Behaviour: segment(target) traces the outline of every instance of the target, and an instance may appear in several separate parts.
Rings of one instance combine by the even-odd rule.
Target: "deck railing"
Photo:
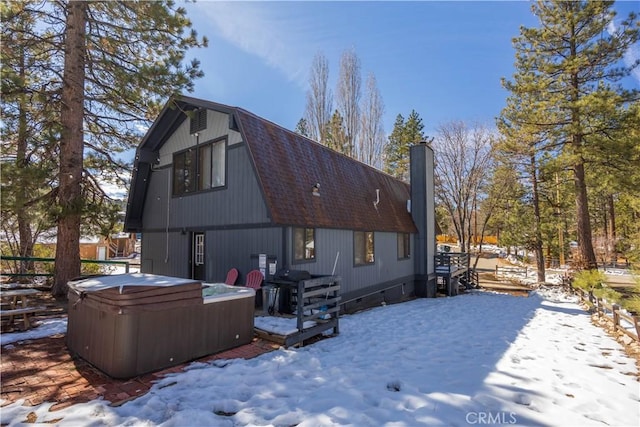
[[[477,286],[479,283],[477,272],[470,266],[470,254],[462,252],[440,252],[435,255],[435,271],[438,279],[439,288],[443,288],[448,295],[457,295],[458,291],[458,283],[468,289]]]
[[[460,252],[443,252],[435,255],[435,261],[436,267],[449,267],[450,270],[453,266],[453,269],[460,268],[464,269],[469,268],[469,254]]]

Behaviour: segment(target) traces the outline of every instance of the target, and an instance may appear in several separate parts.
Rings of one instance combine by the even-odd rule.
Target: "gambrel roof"
[[[184,111],[204,108],[228,114],[230,128],[239,131],[246,145],[273,224],[368,231],[417,232],[406,202],[411,198],[409,185],[368,165],[364,164],[242,109],[188,97],[181,97],[170,101],[144,137],[137,151],[128,202],[125,229],[131,231],[140,231],[142,227],[142,215],[152,163],[157,159],[159,149],[187,117]],[[319,195],[314,195],[313,187],[319,183]]]

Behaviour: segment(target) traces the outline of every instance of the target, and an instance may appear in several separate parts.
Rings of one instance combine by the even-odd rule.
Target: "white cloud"
[[[631,66],[639,61],[640,61],[640,46],[636,44],[629,47],[623,56],[623,60],[626,66]],[[614,35],[618,29],[613,19],[607,26],[607,31],[610,35]],[[631,74],[636,81],[640,84],[640,67],[636,67],[636,68],[632,70]]]
[[[313,53],[304,48],[304,31],[296,31],[297,26],[295,20],[283,13],[283,8],[274,8],[273,4],[257,2],[203,2],[194,4],[194,10],[200,12],[200,17],[193,15],[192,20],[196,21],[202,18],[206,19],[218,36],[248,53],[264,60],[267,65],[280,71],[291,81],[306,88],[308,69]]]
[[[634,45],[628,49],[624,56],[625,63],[630,66],[640,60],[640,46]],[[631,74],[637,81],[640,85],[640,67],[636,67]]]

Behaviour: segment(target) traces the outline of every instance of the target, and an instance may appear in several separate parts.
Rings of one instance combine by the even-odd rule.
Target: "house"
[[[79,241],[80,253],[80,258],[84,260],[104,260],[116,258],[125,258],[134,255],[136,251],[136,235],[127,233],[115,233],[106,238],[103,236],[82,236]],[[39,239],[35,245],[45,248],[50,254],[55,254],[57,241],[54,236],[49,238]]]
[[[243,275],[268,260],[267,275],[283,267],[319,275],[334,274],[342,277],[343,308],[348,311],[372,304],[401,300],[410,296],[435,296],[435,234],[432,149],[425,142],[411,147],[411,174],[412,186],[378,170],[339,153],[242,109],[190,97],[178,97],[169,102],[143,138],[137,150],[126,212],[125,231],[142,233],[141,272],[198,279],[210,282],[222,281],[230,267],[238,268]]]

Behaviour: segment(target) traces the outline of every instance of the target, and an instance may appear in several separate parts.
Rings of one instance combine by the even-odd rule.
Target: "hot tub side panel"
[[[131,361],[137,360],[137,349],[136,342],[138,334],[138,313],[120,315],[110,310],[100,309],[91,303],[83,301],[78,302],[78,296],[69,293],[68,327],[66,339],[69,350],[81,357],[102,371],[115,378],[125,378],[135,376],[135,373],[131,366]]]
[[[203,327],[202,304],[191,307],[184,307],[155,312],[146,312],[139,315],[136,345],[137,356],[135,366],[136,375],[154,371],[179,364],[205,355],[198,351],[195,344],[198,340],[199,330]]]
[[[203,305],[203,321],[206,326],[201,328],[202,333],[200,343],[204,347],[203,354],[212,354],[252,342],[254,331],[254,294],[246,297],[209,303]]]
[[[249,343],[253,337],[253,297],[217,301],[207,304],[195,304],[189,307],[181,306],[160,311],[144,311],[142,307],[129,307],[121,314],[89,300],[78,301],[76,294],[70,294],[67,344],[69,349],[112,377],[117,378],[129,378],[182,363]]]

